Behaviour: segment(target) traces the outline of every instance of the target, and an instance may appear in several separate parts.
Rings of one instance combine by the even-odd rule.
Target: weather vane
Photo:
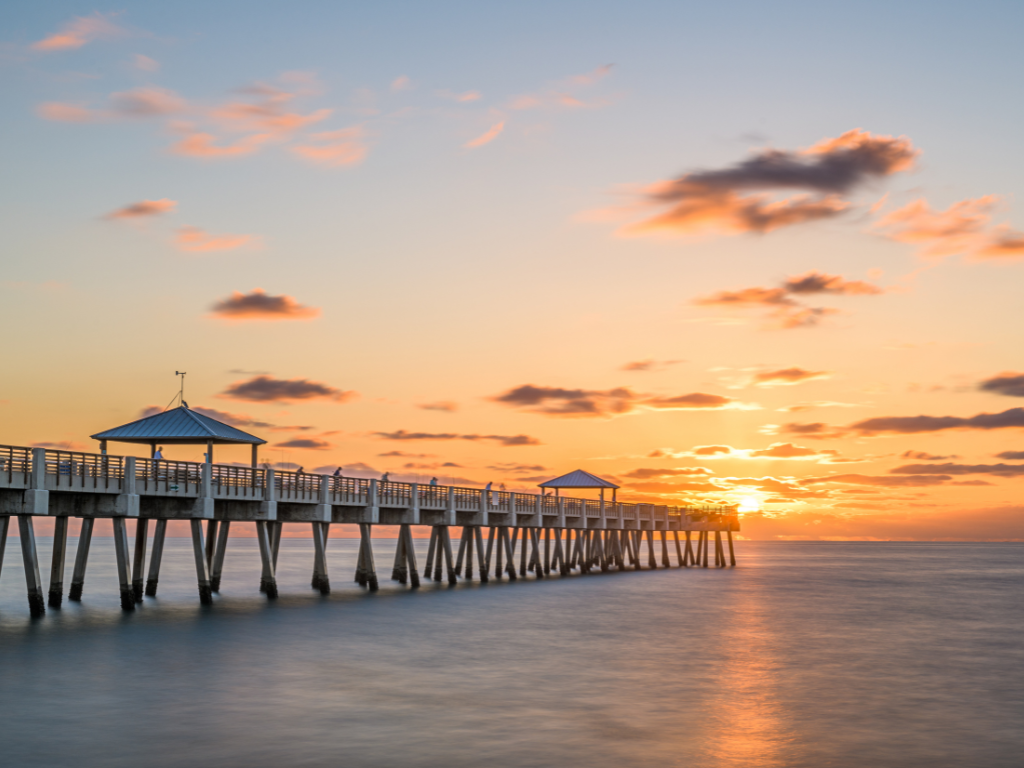
[[[183,398],[184,382],[184,378],[187,372],[176,371],[175,375],[181,377],[181,381],[179,393],[179,400],[181,405],[187,408],[187,404]]]

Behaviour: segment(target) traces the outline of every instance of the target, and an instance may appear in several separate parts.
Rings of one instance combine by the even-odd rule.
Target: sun
[[[760,511],[760,502],[757,498],[748,496],[741,499],[738,511],[741,512],[755,512]]]

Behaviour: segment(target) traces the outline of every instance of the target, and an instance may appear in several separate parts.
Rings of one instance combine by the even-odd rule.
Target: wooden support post
[[[27,587],[27,594],[30,610],[30,615],[34,618],[45,615],[45,607],[38,560],[32,517],[28,515],[18,515],[19,530]]]
[[[62,515],[54,520],[54,530],[50,577],[48,595],[48,606],[54,608],[61,608],[63,596],[63,586],[69,518]]]
[[[703,550],[702,561],[702,568],[708,568],[708,544],[709,542],[708,531],[704,531],[702,534],[702,546]]]
[[[434,561],[438,531],[437,526],[432,526],[431,529],[427,555],[425,565],[425,569],[423,573],[423,578],[428,580],[431,578],[434,565]]]
[[[483,553],[484,548],[482,528],[478,526],[474,528],[478,558],[480,562],[480,577],[481,583],[488,583],[491,559],[492,555],[492,547],[493,539],[489,537],[485,557]]]
[[[400,536],[404,536],[405,544],[405,552],[407,560],[407,567],[410,579],[410,584],[412,588],[418,588],[420,584],[418,569],[413,543],[410,524],[403,524],[400,528]]]
[[[215,593],[219,593],[227,544],[230,534],[231,521],[225,520],[220,523],[212,565],[211,574],[211,590]]]
[[[266,521],[255,521],[258,543],[261,557],[262,569],[260,587],[260,591],[266,594],[269,599],[275,599],[278,595],[276,580],[276,571],[273,554],[271,523]],[[154,542],[154,559],[156,556],[156,542]],[[158,527],[158,534],[161,532]]]
[[[447,531],[446,526],[436,526],[437,536],[434,565],[433,580],[436,582],[441,582],[442,578],[444,558],[445,556],[445,535]]]
[[[648,546],[648,567],[651,569],[657,569],[657,561],[655,553],[654,540],[654,531],[650,529],[646,531],[646,535]]]
[[[669,568],[670,566],[667,537],[667,530],[661,530],[661,563],[663,568]]]
[[[145,590],[145,596],[155,597],[157,593],[159,575],[166,534],[167,520],[161,519],[156,521],[154,533],[153,544]]]
[[[69,590],[69,600],[76,601],[81,601],[84,585],[84,580],[94,524],[94,518],[83,518],[79,535],[71,586]]]
[[[207,559],[202,520],[190,519],[194,555],[200,601],[202,605],[212,605],[212,591],[210,586],[209,563]]]
[[[496,579],[500,580],[502,576],[503,563],[502,538],[502,527],[490,526],[488,536],[486,549],[485,564],[482,570],[482,574],[485,578],[489,573],[493,556],[495,565],[494,575]],[[497,552],[495,553],[494,547],[497,540]],[[482,531],[480,541],[482,542]],[[481,579],[486,581],[486,578]]]
[[[404,531],[405,523],[400,528],[399,535],[396,542],[396,552],[392,570],[391,579],[405,585],[408,580],[408,572],[406,564],[405,541]]]
[[[733,542],[733,538],[731,534],[731,529],[727,533],[729,549],[730,565],[735,567],[736,563]]]
[[[136,521],[136,531],[132,562],[132,588],[133,598],[136,603],[142,603],[144,593],[144,580],[148,527],[148,519],[139,517]]]
[[[462,576],[463,566],[463,562],[467,545],[467,536],[470,535],[469,528],[468,526],[463,526],[455,567],[456,576]]]
[[[326,546],[329,529],[329,524],[321,522],[311,522],[312,534],[314,545],[314,561],[313,574],[311,580],[311,587],[318,590],[323,595],[330,595],[330,583],[328,573],[326,557]]]
[[[684,563],[684,558],[679,537],[679,531],[673,531],[674,540],[677,557],[677,567],[683,567]]]
[[[207,569],[212,572],[212,564],[215,551],[219,521],[213,519],[207,521],[205,544],[205,551],[207,562]]]
[[[683,565],[687,567],[695,563],[694,553],[692,548],[691,531],[688,530],[684,532],[686,541],[684,554]]]
[[[363,551],[364,567],[366,571],[367,583],[370,591],[374,592],[378,590],[379,586],[375,568],[372,547],[372,528],[371,524],[365,523],[360,523],[360,529],[361,541],[363,545]]]

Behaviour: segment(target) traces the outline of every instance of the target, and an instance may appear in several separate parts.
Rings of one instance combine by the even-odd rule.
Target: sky
[[[618,483],[624,500],[671,504],[739,503],[744,537],[758,539],[1024,540],[1024,360],[1020,359],[1024,257],[1024,155],[1020,148],[1023,5],[1014,2],[716,3],[122,3],[118,5],[9,3],[0,8],[0,168],[0,307],[5,349],[0,375],[0,442],[96,451],[89,435],[169,406],[185,370],[185,398],[192,407],[267,439],[263,457],[275,466],[442,483],[532,491],[543,480],[581,467]],[[167,457],[200,461],[203,447],[167,447]],[[248,461],[245,449],[222,448],[217,461]]]

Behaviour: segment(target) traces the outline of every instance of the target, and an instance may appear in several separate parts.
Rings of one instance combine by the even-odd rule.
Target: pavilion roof
[[[192,410],[185,405],[92,435],[92,439],[134,443],[164,443],[197,444],[211,442],[218,444],[265,444],[266,441],[215,419]]]
[[[583,470],[577,470],[539,484],[540,488],[609,488],[616,489],[620,487],[599,477]]]

